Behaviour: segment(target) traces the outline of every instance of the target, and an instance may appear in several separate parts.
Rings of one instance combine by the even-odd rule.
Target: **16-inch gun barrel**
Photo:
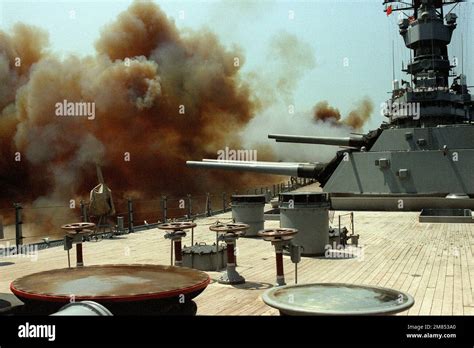
[[[306,136],[289,135],[281,134],[269,134],[268,137],[270,139],[274,139],[278,142],[298,143],[313,144],[331,145],[352,147],[359,148],[366,145],[366,141],[363,137],[359,136],[345,137],[328,137]]]
[[[232,161],[187,161],[186,163],[188,167],[202,168],[207,169],[217,169],[244,172],[253,172],[280,175],[291,176],[303,178],[312,178],[317,179],[318,175],[321,173],[325,166],[323,163],[294,163],[290,164],[286,163],[264,162],[254,162]]]
[[[256,162],[240,160],[229,160],[209,159],[202,159],[202,162],[206,162],[229,163],[243,163],[241,164],[250,163],[258,163]],[[283,166],[302,164],[312,164],[308,162],[302,163],[304,162],[273,162],[265,161],[263,162],[257,162],[266,165],[285,165]]]

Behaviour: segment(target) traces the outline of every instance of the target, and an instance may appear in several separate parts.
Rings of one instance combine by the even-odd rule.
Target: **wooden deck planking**
[[[430,314],[439,315],[443,314],[442,313],[443,299],[445,287],[447,267],[448,251],[445,244],[441,253],[441,262],[438,274],[433,301]]]
[[[376,270],[370,274],[365,276],[365,282],[369,284],[372,283],[379,284],[382,280],[389,270],[391,263],[392,259],[396,259],[401,249],[393,246],[396,242],[395,238],[399,238],[399,234],[404,232],[400,232],[400,229],[397,229],[398,233],[390,236],[392,238],[387,239],[386,243],[389,248],[387,252],[379,253],[383,255],[382,263],[378,265]]]
[[[432,244],[427,247],[428,249],[426,264],[422,271],[419,278],[415,278],[407,292],[414,295],[415,303],[408,313],[410,315],[419,315],[422,311],[429,312],[431,306],[431,302],[433,298],[434,291],[431,292],[428,285],[434,266],[436,259],[436,253],[442,240],[439,235],[439,230],[434,233],[432,226],[429,226],[423,231],[438,241],[436,244]],[[428,311],[423,305],[427,306],[429,304]]]
[[[461,261],[460,263],[462,283],[463,297],[463,306],[465,311],[467,307],[474,306],[473,299],[473,295],[474,289],[473,284],[469,276],[469,271],[467,262],[469,249],[464,247],[461,251]]]
[[[406,260],[406,264],[403,264],[403,270],[396,279],[392,287],[395,289],[399,289],[400,291],[407,292],[411,283],[416,275],[416,271],[419,264],[418,263],[423,257],[426,250],[421,243],[421,232],[418,236],[417,240],[414,241],[415,248],[411,249],[412,251],[410,255]],[[415,294],[411,294],[417,301]],[[408,314],[406,310],[406,312],[400,314]]]
[[[416,213],[381,212],[355,212],[355,232],[360,235],[360,243],[364,252],[362,258],[338,259],[329,259],[322,257],[304,257],[298,267],[298,283],[321,282],[342,282],[389,287],[410,293],[415,299],[415,307],[401,314],[415,315],[420,314],[474,314],[473,292],[474,278],[473,248],[474,244],[474,226],[470,224],[418,224]],[[274,250],[270,243],[255,238],[242,238],[237,243],[239,249],[238,260],[238,270],[247,280],[246,284],[234,286],[221,285],[214,281],[196,300],[199,315],[277,315],[278,311],[265,305],[261,299],[261,293],[275,284],[275,269]],[[84,243],[84,259],[86,265],[113,263],[137,263],[170,264],[170,242],[164,239],[164,233],[155,229],[151,229],[109,240]],[[0,258],[0,292],[8,292],[10,281],[24,275],[54,268],[67,267],[67,255],[61,246],[39,251],[36,263],[25,257]],[[227,221],[231,215],[227,213],[218,216],[197,220],[198,226],[195,231],[195,241],[204,241],[212,244],[215,240],[215,234],[208,230],[210,224],[218,220]],[[288,256],[284,256],[285,277],[288,284],[294,283],[294,266]],[[278,221],[267,221],[265,227],[278,227]],[[219,279],[219,272],[208,272],[213,280]],[[71,263],[75,264],[75,250],[71,251]],[[190,232],[183,243],[190,245]]]

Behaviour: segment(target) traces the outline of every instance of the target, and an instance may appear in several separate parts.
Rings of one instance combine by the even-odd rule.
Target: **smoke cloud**
[[[107,184],[114,192],[115,197],[132,195],[148,199],[163,194],[181,194],[252,186],[258,180],[268,182],[268,178],[219,172],[196,171],[185,167],[185,160],[216,156],[217,151],[225,147],[242,148],[239,132],[256,114],[260,105],[248,85],[239,77],[239,70],[246,59],[236,46],[229,49],[221,45],[216,36],[207,30],[180,32],[172,21],[153,3],[135,2],[112,23],[104,27],[96,44],[96,55],[83,58],[72,56],[62,59],[48,53],[48,35],[36,27],[19,24],[9,33],[0,32],[0,143],[0,176],[3,185],[0,194],[2,204],[9,207],[13,201],[33,202],[38,205],[68,203],[70,199],[85,198],[97,182],[95,164],[100,163]],[[73,117],[58,117],[56,103],[87,103],[95,106],[95,118],[91,120],[78,114]]]
[[[259,67],[258,71],[252,71],[246,75],[246,80],[250,83],[255,94],[263,107],[266,108],[270,107],[276,103],[283,101],[286,105],[294,104],[294,99],[293,92],[305,73],[315,68],[316,64],[315,52],[309,44],[299,39],[293,34],[283,31],[271,37],[270,42],[266,50],[266,62],[265,66]]]
[[[0,32],[0,178],[2,185],[0,192],[0,208],[11,207],[12,202],[30,202],[34,206],[68,205],[70,200],[87,199],[89,192],[97,183],[95,164],[100,164],[106,182],[116,198],[129,197],[151,199],[163,194],[178,196],[182,194],[226,191],[275,182],[278,177],[198,170],[185,167],[187,159],[216,158],[217,152],[225,148],[258,150],[258,160],[325,161],[333,155],[334,147],[321,147],[315,159],[314,148],[303,145],[275,144],[261,139],[273,132],[298,134],[343,136],[352,130],[362,128],[372,112],[372,103],[365,98],[343,119],[338,110],[323,102],[316,104],[313,115],[307,113],[283,116],[272,105],[277,101],[293,103],[293,91],[306,72],[316,67],[315,55],[310,46],[291,34],[282,32],[273,37],[268,48],[268,66],[260,71],[243,75],[240,71],[245,62],[244,53],[237,47],[223,47],[215,34],[206,29],[181,31],[153,2],[135,2],[114,21],[104,27],[95,45],[96,52],[93,56],[59,58],[48,51],[48,35],[39,28],[22,24],[15,25],[9,33]],[[72,213],[51,210],[32,212],[25,220],[48,220],[43,227],[50,230],[75,219]],[[85,115],[58,115],[58,102],[67,104],[94,106],[94,118],[90,119]]]
[[[341,113],[337,108],[330,106],[327,101],[318,102],[313,109],[313,119],[317,125],[321,122],[329,123],[334,126],[347,126],[355,130],[361,130],[369,119],[374,109],[373,102],[367,97],[366,97],[356,103],[354,107],[345,118],[341,119]]]
[[[314,68],[316,64],[314,53],[309,45],[299,40],[295,35],[286,32],[282,32],[272,39],[267,57],[268,61],[273,61],[279,66],[273,71],[279,71],[276,75],[276,81],[275,85],[278,92],[287,98],[292,97],[292,92],[296,87],[297,83],[306,72]],[[289,102],[292,100],[286,100]]]
[[[373,103],[366,97],[356,103],[343,119],[339,110],[331,105],[326,101],[320,101],[314,106],[312,111],[291,113],[283,108],[276,106],[269,107],[257,117],[251,120],[245,130],[243,137],[247,146],[253,146],[265,144],[278,160],[298,162],[306,161],[311,162],[329,162],[340,148],[334,146],[280,143],[267,140],[267,134],[273,133],[278,134],[304,135],[311,136],[325,136],[342,137],[349,136],[351,132],[362,130],[373,112]]]
[[[330,122],[336,125],[338,124],[341,118],[341,115],[339,110],[329,105],[327,101],[321,101],[316,104],[313,109],[314,111],[314,119],[316,122],[320,121],[327,122],[325,121]]]
[[[339,147],[333,146],[302,144],[278,143],[267,138],[268,133],[314,136],[324,136],[343,137],[348,136],[353,129],[348,126],[343,124],[335,126],[333,121],[321,121],[315,122],[310,111],[291,114],[278,106],[268,108],[260,115],[250,121],[243,135],[243,139],[248,146],[255,146],[255,144],[265,144],[274,155],[277,160],[295,162],[328,162],[334,157]]]

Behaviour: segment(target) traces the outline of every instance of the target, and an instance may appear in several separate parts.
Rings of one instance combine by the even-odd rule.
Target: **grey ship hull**
[[[426,208],[441,209],[451,208],[452,209],[469,209],[474,210],[474,199],[470,198],[462,198],[454,199],[442,197],[414,195],[373,195],[331,195],[331,203],[332,209],[339,210],[379,211],[419,211]],[[403,199],[403,207],[399,208],[399,201]]]
[[[474,199],[457,199],[445,198],[449,193],[474,197],[474,127],[470,125],[449,126],[420,128],[396,128],[384,130],[369,152],[351,152],[341,162],[323,187],[324,192],[332,193],[334,208],[339,209],[382,210],[418,210],[422,208],[473,208]]]

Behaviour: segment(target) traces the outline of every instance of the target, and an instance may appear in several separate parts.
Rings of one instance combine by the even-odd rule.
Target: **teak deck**
[[[474,287],[474,224],[452,224],[418,223],[418,213],[394,212],[355,212],[355,232],[361,236],[359,245],[363,247],[363,257],[349,259],[329,259],[322,257],[313,258],[303,257],[298,267],[298,283],[323,282],[338,282],[373,285],[397,289],[411,294],[415,299],[415,306],[400,315],[474,315],[473,291]],[[198,306],[198,315],[278,315],[277,311],[265,305],[261,299],[261,293],[275,284],[275,261],[273,248],[270,243],[259,239],[242,238],[238,240],[237,270],[246,278],[247,284],[234,286],[224,285],[212,282],[204,292],[195,299]],[[86,265],[101,264],[135,263],[170,264],[170,241],[164,239],[164,232],[156,229],[151,229],[96,242],[84,243],[84,260]],[[39,251],[37,262],[25,257],[0,257],[0,292],[9,292],[9,285],[12,280],[21,276],[49,269],[67,267],[67,254],[61,246]],[[209,225],[218,220],[224,222],[230,220],[231,212],[198,220],[194,240],[213,244],[216,235],[209,230]],[[288,284],[294,283],[294,266],[287,255],[284,260],[286,280]],[[266,227],[278,227],[279,221],[266,221]],[[219,272],[208,272],[213,280],[218,278]],[[75,265],[75,251],[71,251],[71,263]],[[190,231],[183,244],[190,245]],[[335,212],[335,223],[339,212]]]

